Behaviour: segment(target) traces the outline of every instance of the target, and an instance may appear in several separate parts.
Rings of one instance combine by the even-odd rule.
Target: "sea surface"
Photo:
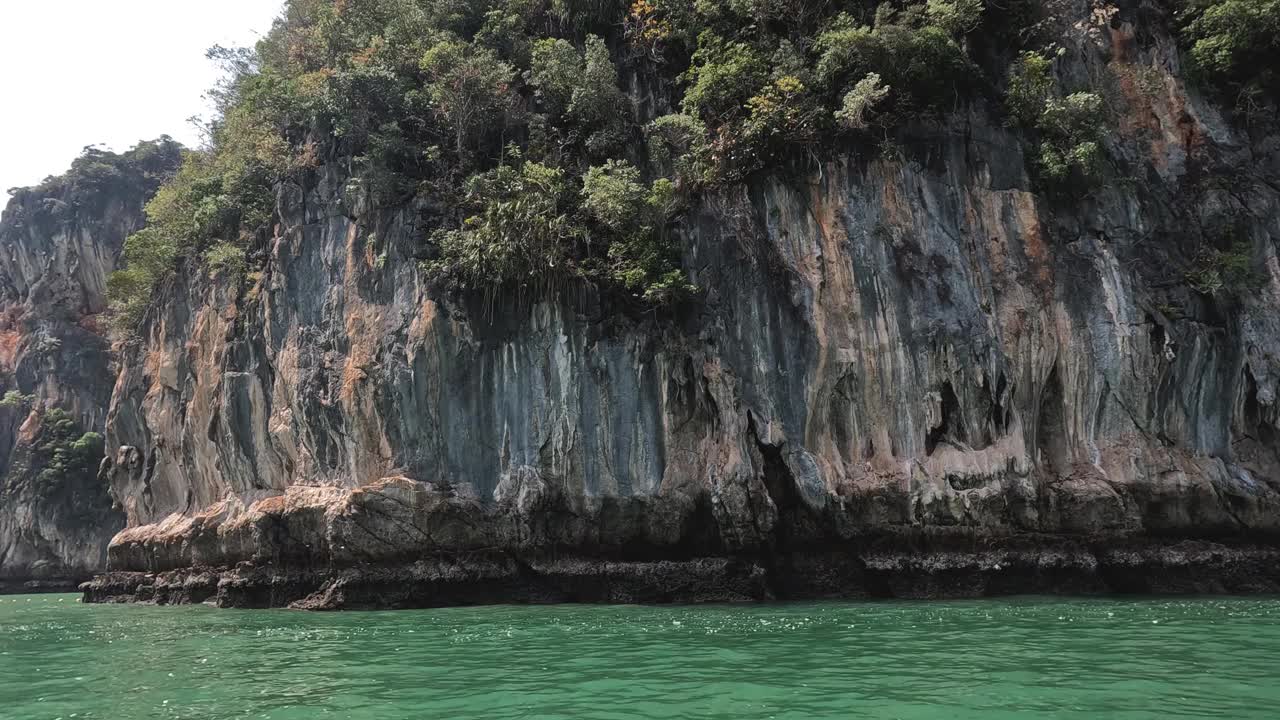
[[[1280,599],[1241,598],[1098,600],[1031,598],[954,602],[898,602],[672,607],[592,606],[480,607],[417,611],[312,614],[288,610],[251,611],[190,607],[98,606],[80,604],[74,595],[0,596],[0,716],[3,720],[272,718],[276,720],[525,718],[630,719],[984,718],[1280,718]]]

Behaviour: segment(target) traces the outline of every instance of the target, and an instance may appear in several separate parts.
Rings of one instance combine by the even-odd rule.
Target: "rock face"
[[[128,518],[109,550],[112,572],[85,586],[87,599],[324,607],[427,605],[498,600],[727,600],[771,597],[976,595],[1023,591],[1280,591],[1280,261],[1280,137],[1246,135],[1184,84],[1172,41],[1124,11],[1068,38],[1076,72],[1103,80],[1121,123],[1108,134],[1107,154],[1131,175],[1078,199],[1033,193],[1021,138],[979,106],[919,134],[897,157],[844,153],[801,176],[763,176],[737,191],[708,196],[683,224],[685,267],[706,296],[678,312],[636,313],[585,289],[483,302],[444,295],[426,283],[417,265],[429,207],[374,208],[334,162],[303,183],[279,188],[277,232],[262,252],[263,270],[242,286],[198,275],[171,285],[149,319],[144,343],[123,363],[106,425],[111,491]],[[1205,295],[1185,280],[1204,248],[1224,248],[1243,241],[1259,277],[1246,289]]]
[[[121,155],[89,149],[67,175],[14,193],[0,221],[0,392],[7,393],[0,403],[0,590],[71,586],[105,567],[107,540],[123,526],[123,514],[112,508],[105,483],[97,478],[107,413],[116,366],[99,317],[106,308],[106,279],[119,260],[124,239],[144,224],[143,205],[181,160],[178,144],[164,140],[145,144]]]

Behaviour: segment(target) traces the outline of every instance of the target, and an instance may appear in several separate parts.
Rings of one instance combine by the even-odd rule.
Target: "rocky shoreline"
[[[820,599],[951,599],[1026,594],[1090,595],[1119,594],[1236,594],[1280,592],[1280,546],[1264,544],[1185,539],[1032,537],[976,540],[966,547],[915,549],[881,540],[859,541],[828,550],[786,554],[688,558],[673,560],[620,560],[566,556],[526,558],[512,554],[476,552],[390,563],[327,568],[243,562],[232,568],[192,568],[153,573],[116,571],[80,585],[86,603],[210,604],[226,608],[288,608],[314,610],[418,608],[482,604],[601,603],[641,604],[778,601]]]

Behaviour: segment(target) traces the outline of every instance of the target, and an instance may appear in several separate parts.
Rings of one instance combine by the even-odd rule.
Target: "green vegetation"
[[[158,284],[173,272],[178,261],[188,253],[204,251],[214,245],[223,248],[212,255],[215,259],[228,257],[225,246],[246,247],[254,229],[264,227],[271,217],[274,201],[271,185],[273,174],[265,167],[263,157],[281,158],[278,143],[267,143],[261,154],[250,158],[234,153],[188,153],[178,174],[156,194],[146,207],[148,226],[127,239],[124,255],[126,269],[113,273],[107,284],[116,316],[129,326],[136,325]]]
[[[420,65],[427,83],[426,88],[433,114],[454,136],[456,158],[466,160],[469,154],[496,125],[502,125],[508,110],[514,103],[512,88],[515,69],[500,60],[494,51],[485,47],[473,47],[457,39],[447,37],[424,54]]]
[[[1006,95],[1006,104],[1011,116],[1025,127],[1039,131],[1041,139],[1036,156],[1036,168],[1042,181],[1053,187],[1060,188],[1069,184],[1076,187],[1088,186],[1099,179],[1102,168],[1103,154],[1100,143],[1104,127],[1101,98],[1093,92],[1076,92],[1060,97],[1052,72],[1052,60],[1041,53],[1024,51],[1010,67]]]
[[[15,389],[6,391],[4,395],[0,400],[0,408],[25,408],[33,401],[33,396],[23,394],[19,391]]]
[[[1249,241],[1239,240],[1232,244],[1228,250],[1209,248],[1202,250],[1196,257],[1191,268],[1186,272],[1185,277],[1192,289],[1204,295],[1217,296],[1225,294],[1243,295],[1253,291],[1264,281],[1264,275],[1256,269],[1253,259],[1253,251]]]
[[[834,113],[835,118],[842,127],[851,130],[862,130],[868,127],[867,115],[888,95],[890,88],[882,84],[880,74],[872,72],[858,82],[844,97],[841,108]]]
[[[960,92],[969,92],[976,70],[958,42],[961,35],[978,26],[983,4],[963,1],[955,3],[936,0],[924,8],[915,4],[898,10],[888,3],[877,7],[872,25],[860,22],[848,14],[840,14],[816,37],[815,46],[820,53],[816,67],[817,77],[833,87],[853,89],[857,82],[876,72],[893,92],[890,97],[893,107],[886,121],[899,122],[917,114],[937,112],[953,105]]]
[[[505,164],[468,180],[467,205],[475,211],[458,229],[436,231],[434,239],[441,256],[426,266],[437,276],[457,279],[463,286],[477,288],[508,283],[546,288],[570,278],[609,278],[653,301],[687,289],[663,229],[678,203],[672,182],[661,178],[645,189],[639,171],[624,161],[613,160],[589,169],[582,179],[582,190],[576,198],[562,169],[522,159],[519,149],[510,148]],[[608,242],[605,261],[593,256],[591,242]]]
[[[1179,13],[1183,41],[1186,45],[1191,68],[1207,86],[1244,110],[1253,110],[1275,99],[1280,91],[1280,0],[1188,0]]]
[[[1037,126],[1044,133],[1045,139],[1040,146],[1039,167],[1045,179],[1060,184],[1073,176],[1089,181],[1096,179],[1101,171],[1102,152],[1099,143],[1103,124],[1101,117],[1102,104],[1099,95],[1088,92],[1077,92],[1060,99],[1054,98],[1047,100]]]
[[[684,112],[714,125],[725,123],[742,115],[749,97],[766,83],[768,72],[766,58],[757,50],[745,42],[729,42],[707,29],[698,37],[698,50],[694,53],[691,65],[681,78],[687,85],[682,106]]]
[[[644,129],[647,137],[649,160],[655,165],[684,185],[691,187],[698,187],[714,181],[716,170],[706,127],[701,120],[685,114],[672,114],[657,118]]]
[[[471,178],[467,183],[466,203],[477,212],[468,217],[460,229],[436,231],[435,240],[440,249],[440,259],[431,265],[441,275],[455,275],[469,285],[481,287],[493,283],[532,281],[542,284],[575,273],[574,249],[583,231],[573,218],[564,170],[533,162],[520,162],[516,160]]]
[[[1049,50],[1009,55],[1028,45],[1042,46],[1055,23],[1052,9],[1023,1],[1000,7],[978,0],[410,0],[289,0],[273,30],[252,50],[211,50],[228,72],[213,94],[218,109],[204,148],[187,154],[181,170],[147,207],[149,226],[126,242],[127,267],[109,281],[115,312],[126,327],[136,326],[157,290],[178,271],[247,282],[275,221],[276,189],[286,179],[305,186],[320,165],[338,166],[352,175],[346,188],[377,205],[407,208],[416,198],[441,211],[426,219],[419,254],[433,281],[469,291],[515,286],[549,289],[574,281],[657,304],[689,290],[680,266],[679,214],[702,194],[745,179],[761,169],[802,163],[846,147],[889,146],[1007,79],[1007,111],[1031,139],[1036,174],[1045,189],[1082,188],[1098,180],[1103,166],[1104,106],[1095,88],[1065,85]],[[1190,0],[1179,20],[1191,62],[1225,92],[1250,98],[1277,89],[1280,0]]]
[[[689,290],[679,265],[680,251],[670,224],[695,192],[732,182],[802,147],[815,151],[838,133],[865,133],[950,110],[972,88],[975,71],[964,50],[964,38],[981,27],[983,0],[944,0],[880,5],[810,0],[290,0],[271,33],[253,51],[216,48],[209,55],[225,67],[227,78],[213,93],[219,113],[208,129],[208,147],[188,154],[181,172],[147,207],[149,225],[126,242],[127,267],[109,280],[113,306],[123,327],[136,327],[155,292],[180,268],[242,278],[253,274],[248,252],[272,229],[276,182],[307,173],[325,158],[351,159],[355,189],[386,205],[425,195],[454,212],[425,234],[425,266],[437,280],[473,290],[512,284],[549,288],[570,280],[592,282],[657,303]],[[622,86],[652,77],[679,94],[668,105],[680,111],[654,120],[638,109]]]
[[[666,232],[666,226],[681,204],[672,180],[659,178],[646,189],[641,182],[640,172],[624,161],[610,160],[602,166],[592,167],[584,177],[582,196],[585,210],[601,230],[600,234],[611,239],[608,249],[608,276],[649,300],[658,300],[679,294],[690,289],[681,272]]]
[[[233,243],[219,242],[211,247],[204,253],[204,262],[213,274],[223,273],[237,277],[243,275],[246,269],[245,250]]]
[[[43,486],[59,485],[66,478],[78,475],[94,474],[105,453],[104,437],[96,432],[79,433],[76,421],[66,411],[59,408],[49,408],[43,412],[40,429],[33,448],[43,467],[38,476]]]
[[[1051,59],[1038,52],[1027,51],[1020,54],[1010,67],[1006,95],[1006,104],[1011,115],[1023,125],[1032,127],[1036,125],[1047,101],[1052,97],[1055,89]]]

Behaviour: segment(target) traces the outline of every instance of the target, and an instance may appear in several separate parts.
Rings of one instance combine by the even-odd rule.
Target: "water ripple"
[[[429,718],[631,719],[636,718],[948,718],[1272,718],[1280,704],[1280,602],[1274,599],[1068,600],[1031,598],[966,602],[825,603],[772,606],[649,607],[570,606],[462,608],[419,612],[310,614],[293,612],[79,605],[63,595],[0,599],[0,717],[14,720],[72,718],[229,720],[236,718],[387,720]]]

